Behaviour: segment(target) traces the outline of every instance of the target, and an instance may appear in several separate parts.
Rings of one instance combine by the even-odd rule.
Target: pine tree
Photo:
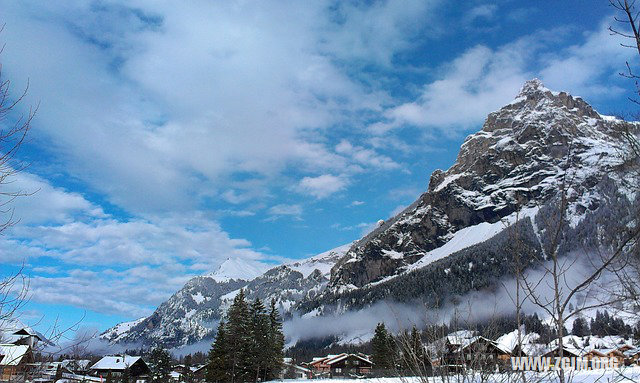
[[[152,351],[149,357],[150,366],[152,371],[151,379],[152,383],[169,383],[171,379],[171,356],[167,351],[160,347],[155,347]]]
[[[572,334],[576,336],[581,337],[588,335],[589,335],[589,331],[587,322],[582,318],[578,317],[574,320],[572,328]]]
[[[284,344],[285,340],[282,330],[282,321],[279,313],[277,309],[275,299],[272,299],[271,302],[269,316],[269,334],[268,339],[269,345],[268,366],[265,372],[265,380],[272,380],[278,378],[282,369],[284,354]]]
[[[254,380],[257,381],[266,377],[267,371],[270,366],[269,353],[270,355],[270,318],[264,306],[260,300],[256,298],[250,309],[251,321],[252,344],[251,355],[251,368],[254,373]]]
[[[227,343],[229,347],[230,374],[231,382],[242,381],[246,381],[253,378],[251,368],[252,339],[249,308],[245,300],[245,294],[242,288],[234,299],[232,304],[228,311],[227,338]]]
[[[208,356],[208,363],[206,373],[206,382],[210,383],[223,382],[229,381],[231,376],[230,372],[229,353],[229,345],[227,344],[226,325],[224,319],[221,319],[218,325],[216,337]]]
[[[384,374],[393,369],[393,361],[391,343],[391,338],[384,323],[378,323],[375,329],[372,341],[372,361],[374,365],[374,369],[378,371],[378,373]]]

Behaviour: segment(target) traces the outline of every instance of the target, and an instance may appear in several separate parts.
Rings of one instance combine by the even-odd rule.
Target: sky
[[[46,332],[53,326],[81,325],[103,330],[119,322],[148,315],[191,277],[211,272],[227,258],[240,258],[261,268],[307,257],[355,240],[414,201],[426,189],[431,172],[451,166],[465,137],[481,129],[485,116],[513,99],[526,80],[539,77],[548,88],[581,96],[603,114],[633,113],[632,83],[618,74],[639,58],[606,29],[613,24],[614,11],[606,1],[567,2],[473,1],[199,1],[173,2],[144,0],[74,1],[57,2],[0,0],[2,81],[9,81],[14,99],[28,87],[27,95],[1,123],[5,127],[37,105],[28,140],[17,154],[15,166],[29,164],[1,188],[34,194],[9,202],[19,221],[0,236],[0,279],[21,271],[28,279],[30,299],[21,310],[20,319]]]

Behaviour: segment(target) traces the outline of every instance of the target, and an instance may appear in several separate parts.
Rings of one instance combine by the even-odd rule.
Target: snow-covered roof
[[[539,354],[545,346],[536,342],[540,339],[540,335],[536,333],[529,333],[527,334],[521,333],[522,352],[527,355],[533,356]],[[511,332],[503,335],[496,340],[496,346],[501,350],[507,353],[512,353],[518,345],[518,331],[515,330]]]
[[[142,358],[139,356],[118,355],[114,356],[106,356],[101,359],[92,366],[91,369],[96,370],[123,370],[129,367]]]
[[[19,365],[29,350],[29,346],[25,345],[4,344],[0,344],[0,366],[12,366]]]
[[[476,332],[468,330],[460,330],[447,335],[446,339],[449,344],[459,346],[467,345],[471,342],[477,338]]]
[[[348,358],[348,357],[352,356],[357,358],[368,363],[372,362],[368,359],[362,356],[355,354],[346,354],[346,353],[337,356],[326,361],[325,363],[329,365],[333,364]]]

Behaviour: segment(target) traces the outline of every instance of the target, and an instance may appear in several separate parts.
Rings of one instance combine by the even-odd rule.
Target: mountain
[[[623,209],[637,197],[633,182],[624,166],[624,131],[638,132],[638,125],[599,114],[583,100],[563,92],[552,92],[536,79],[526,82],[514,101],[488,116],[481,131],[467,137],[453,166],[445,171],[437,170],[432,174],[427,191],[406,209],[357,242],[333,268],[329,285],[320,297],[301,303],[301,312],[325,313],[335,306],[343,311],[364,307],[383,298],[404,301],[421,298],[428,307],[440,304],[448,297],[491,286],[495,281],[508,276],[515,249],[509,249],[510,244],[508,228],[517,224],[525,251],[523,261],[531,262],[541,253],[545,238],[540,220],[555,206],[560,186],[564,181],[568,189],[570,226],[575,233],[574,242],[591,230],[595,217],[603,214],[606,202],[619,201],[616,206]],[[597,218],[615,223],[615,216]]]
[[[604,234],[614,232],[620,219],[637,201],[637,185],[625,163],[625,133],[638,134],[640,125],[600,114],[582,99],[563,92],[552,92],[536,79],[526,82],[514,101],[489,115],[480,130],[466,138],[454,164],[446,171],[436,170],[431,176],[427,190],[414,203],[358,241],[308,259],[275,267],[261,274],[257,269],[246,275],[235,273],[245,268],[233,266],[230,259],[224,271],[192,279],[149,317],[131,325],[120,325],[125,331],[110,330],[102,336],[113,341],[148,344],[161,341],[168,347],[180,346],[211,337],[213,326],[240,288],[244,288],[250,298],[276,299],[287,318],[293,316],[306,318],[328,314],[337,315],[369,307],[380,301],[406,302],[423,307],[438,307],[474,291],[494,288],[512,273],[515,253],[527,265],[534,265],[548,244],[550,235],[544,224],[556,211],[561,185],[567,187],[569,232],[563,244],[563,251],[598,245]]]
[[[310,258],[281,265],[270,269],[265,272],[259,266],[239,259],[228,259],[220,265],[216,271],[205,275],[192,278],[186,285],[163,303],[149,317],[119,324],[102,333],[100,338],[109,342],[142,346],[160,343],[169,348],[191,344],[213,336],[216,323],[242,287],[250,299],[259,298],[265,301],[276,299],[281,310],[286,316],[295,304],[304,299],[311,299],[329,283],[330,269],[344,254],[351,245],[345,245]]]

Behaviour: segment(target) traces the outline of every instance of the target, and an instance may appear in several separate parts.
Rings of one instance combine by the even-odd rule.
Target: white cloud
[[[365,166],[369,166],[373,168],[385,169],[386,170],[396,169],[400,167],[400,165],[387,156],[377,153],[373,150],[358,146],[353,146],[348,140],[341,140],[335,147],[336,152],[352,158],[354,162]]]
[[[483,4],[474,7],[467,12],[464,17],[465,21],[469,23],[481,19],[489,20],[494,18],[495,15],[498,8],[496,4]]]
[[[64,169],[107,196],[109,201],[137,215],[197,208],[212,194],[232,203],[262,196],[229,189],[233,173],[240,173],[272,178],[291,165],[315,172],[347,168],[352,161],[367,161],[338,156],[320,139],[328,128],[358,120],[359,113],[380,111],[386,95],[351,78],[339,63],[345,59],[379,63],[389,62],[397,52],[410,48],[413,35],[423,28],[435,2],[412,1],[404,5],[384,1],[368,7],[346,4],[334,8],[327,3],[190,3],[178,8],[156,2],[141,1],[134,10],[124,3],[113,2],[97,8],[83,3],[63,5],[3,3],[3,17],[8,23],[2,38],[8,43],[3,56],[4,72],[18,84],[31,80],[29,100],[43,100],[35,125],[65,165]],[[393,165],[387,160],[380,160],[385,169]]]
[[[289,215],[292,216],[300,216],[303,211],[302,206],[298,204],[290,204],[292,205],[284,204],[279,204],[271,207],[268,211],[270,215],[277,216]]]
[[[241,258],[253,263],[265,261],[265,256],[252,248],[248,240],[232,238],[215,223],[202,214],[174,215],[161,217],[120,219],[110,216],[80,195],[52,186],[42,178],[26,172],[17,174],[8,186],[16,190],[37,191],[34,195],[17,199],[15,208],[21,219],[17,224],[4,232],[5,237],[0,244],[0,264],[26,264],[25,274],[30,275],[29,290],[32,301],[50,304],[69,304],[86,309],[135,317],[146,314],[183,285],[192,276],[213,270],[228,257]],[[47,257],[47,266],[42,266],[38,260]]]
[[[297,191],[303,194],[307,194],[319,199],[325,198],[337,192],[342,190],[347,186],[348,182],[346,178],[342,176],[337,176],[329,174],[324,174],[316,177],[304,177],[299,183],[296,188]]]
[[[107,217],[100,207],[96,206],[78,193],[71,193],[59,188],[52,187],[47,181],[36,175],[23,171],[16,174],[10,182],[4,186],[6,190],[24,195],[14,199],[10,205],[15,211],[15,219],[24,224],[30,224],[48,222],[68,222],[76,218],[76,215],[87,215],[91,217],[102,218]]]

